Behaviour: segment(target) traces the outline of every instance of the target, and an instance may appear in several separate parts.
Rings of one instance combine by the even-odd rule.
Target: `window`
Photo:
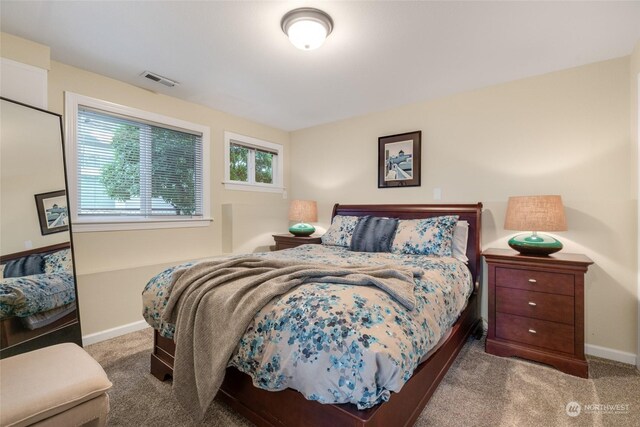
[[[225,188],[235,190],[283,192],[282,179],[283,149],[281,145],[225,131]]]
[[[74,231],[91,231],[207,225],[209,221],[208,183],[209,131],[206,127],[66,92],[67,149],[69,185]]]

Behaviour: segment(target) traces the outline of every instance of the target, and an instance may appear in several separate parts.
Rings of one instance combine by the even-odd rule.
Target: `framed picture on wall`
[[[46,235],[59,232],[66,231],[69,229],[69,218],[66,194],[65,190],[61,190],[47,193],[36,194],[35,198],[39,221],[42,235]]]
[[[421,186],[421,131],[415,131],[406,133],[381,137],[378,140],[379,147],[378,148],[378,188],[408,187]]]

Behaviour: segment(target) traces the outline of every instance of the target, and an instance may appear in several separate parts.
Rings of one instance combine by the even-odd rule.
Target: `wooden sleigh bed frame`
[[[216,397],[258,426],[410,426],[415,422],[470,335],[475,334],[477,338],[482,332],[480,314],[478,286],[481,275],[481,259],[480,244],[482,203],[472,204],[413,205],[335,205],[332,215],[381,216],[405,219],[419,219],[445,215],[458,215],[469,223],[469,231],[467,248],[468,266],[472,274],[475,289],[466,307],[453,327],[449,336],[429,358],[417,367],[411,379],[405,383],[400,392],[392,394],[388,401],[366,410],[358,410],[354,404],[324,404],[308,400],[300,393],[291,389],[276,392],[264,390],[253,386],[251,377],[232,367],[227,368],[224,381]],[[151,374],[163,381],[172,375],[175,346],[173,341],[163,337],[155,330],[154,335],[154,349],[151,358]]]

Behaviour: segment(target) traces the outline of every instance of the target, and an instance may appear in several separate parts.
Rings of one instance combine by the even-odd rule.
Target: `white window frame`
[[[223,183],[226,190],[253,191],[283,193],[285,189],[283,185],[284,153],[284,149],[282,145],[239,134],[227,131],[224,131],[224,179]],[[234,181],[230,179],[230,149],[233,142],[254,149],[262,149],[277,153],[275,165],[273,167],[273,183],[269,184],[265,183]],[[253,181],[256,177],[252,177],[249,181]],[[249,166],[251,173],[251,160]],[[248,176],[252,175],[249,172]]]
[[[154,113],[70,92],[65,92],[65,126],[66,130],[65,147],[68,189],[71,206],[70,210],[73,232],[86,232],[171,228],[196,227],[207,226],[214,220],[211,216],[210,183],[210,131],[209,127]],[[202,179],[203,211],[202,217],[192,218],[141,218],[131,217],[97,216],[79,217],[76,210],[78,200],[77,149],[77,121],[79,105],[133,118],[201,133],[202,137],[203,173]]]

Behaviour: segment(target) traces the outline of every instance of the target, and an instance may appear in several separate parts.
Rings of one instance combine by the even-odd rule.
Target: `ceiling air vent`
[[[148,71],[144,71],[141,75],[141,76],[151,80],[169,87],[173,87],[179,84],[179,83],[173,80]]]

